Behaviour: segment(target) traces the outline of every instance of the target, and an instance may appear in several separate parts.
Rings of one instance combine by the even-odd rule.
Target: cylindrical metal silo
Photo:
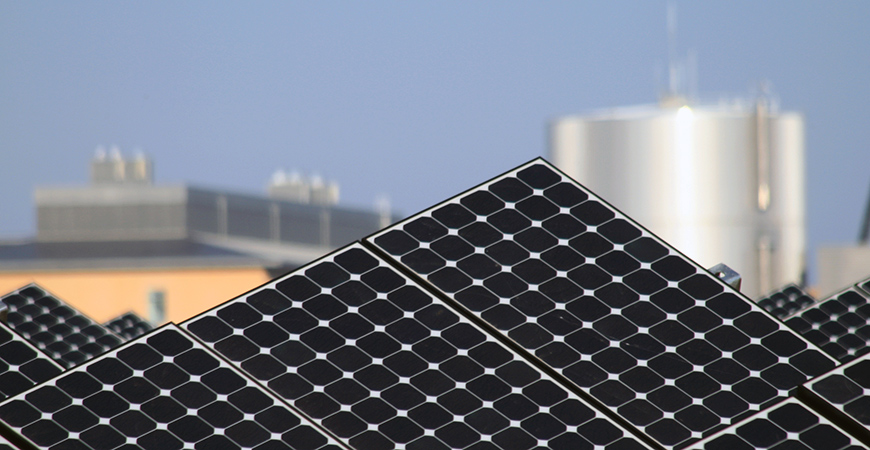
[[[550,158],[557,166],[706,268],[723,262],[743,275],[743,292],[755,297],[790,282],[800,282],[805,268],[804,118],[798,113],[775,111],[765,99],[760,101],[700,106],[649,106],[621,108],[590,115],[559,118],[552,123],[550,133]]]

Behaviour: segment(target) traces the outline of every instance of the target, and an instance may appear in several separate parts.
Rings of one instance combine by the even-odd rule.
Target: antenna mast
[[[668,93],[668,97],[677,97],[678,93],[678,70],[676,60],[676,31],[677,23],[676,6],[674,1],[669,1],[667,5],[668,48],[668,69],[669,75],[668,84],[669,88]]]
[[[686,105],[695,88],[694,82],[687,73],[686,62],[678,60],[677,49],[677,11],[675,1],[671,0],[667,4],[668,61],[667,68],[668,74],[667,87],[666,91],[660,94],[660,105],[663,107],[680,107]],[[690,64],[695,65],[694,53],[690,53]],[[689,91],[685,92],[688,87]]]

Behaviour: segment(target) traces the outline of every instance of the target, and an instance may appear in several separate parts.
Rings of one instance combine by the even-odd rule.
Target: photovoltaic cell
[[[855,426],[856,433],[860,433],[864,442],[870,442],[870,353],[865,355],[828,373],[806,384],[805,389],[814,399],[821,400],[825,405],[839,412],[838,417],[847,417]]]
[[[359,244],[354,244],[188,321],[182,326],[296,407],[359,450],[406,449],[410,450],[467,449],[574,449],[591,448],[612,450],[648,448],[616,423],[549,378],[466,319],[456,313]]]
[[[783,319],[808,306],[815,303],[815,299],[798,286],[794,284],[788,284],[782,288],[769,294],[764,297],[757,300],[757,304],[778,318]]]
[[[128,312],[105,323],[103,326],[109,329],[126,340],[130,340],[144,334],[153,329],[152,325],[134,313]]]
[[[809,449],[850,450],[866,450],[867,448],[856,439],[794,398],[790,398],[780,404],[759,413],[747,420],[693,445],[691,449],[704,450]]]
[[[0,400],[15,395],[60,373],[63,369],[46,355],[37,349],[16,333],[9,329],[4,323],[0,322]]]
[[[0,420],[40,449],[122,449],[133,448],[150,450],[191,449],[338,449],[345,448],[297,414],[293,410],[173,325],[169,325],[69,371],[58,377],[0,404]]]
[[[790,327],[818,346],[841,362],[847,362],[870,352],[870,296],[855,285],[803,310],[786,319],[785,323]]]
[[[32,284],[6,295],[0,299],[9,308],[8,321],[9,326],[64,367],[71,367],[122,344],[122,339],[118,335],[77,311],[35,285]]]
[[[495,328],[666,447],[681,448],[788,396],[798,385],[835,367],[832,360],[784,325],[569,178],[538,159],[369,237],[369,242]]]

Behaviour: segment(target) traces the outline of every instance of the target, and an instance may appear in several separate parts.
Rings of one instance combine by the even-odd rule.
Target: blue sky
[[[666,1],[613,1],[263,2],[0,2],[0,236],[34,234],[33,188],[42,185],[80,185],[87,182],[88,163],[98,145],[117,145],[128,155],[138,148],[154,158],[158,183],[188,183],[260,193],[276,168],[319,174],[341,183],[343,203],[367,207],[383,194],[403,213],[413,213],[547,151],[546,123],[556,117],[605,107],[655,102],[667,56]],[[694,49],[698,58],[698,89],[702,95],[747,96],[761,80],[769,80],[784,109],[802,111],[806,117],[809,244],[854,242],[870,186],[870,2],[745,1],[678,3],[678,52]]]

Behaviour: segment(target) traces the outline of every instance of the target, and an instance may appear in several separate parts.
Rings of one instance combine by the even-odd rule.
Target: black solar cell
[[[10,329],[4,323],[0,322],[0,400],[13,396],[60,373],[63,369],[46,355],[26,341],[26,340]]]
[[[153,329],[152,325],[134,313],[128,312],[105,323],[104,326],[123,338],[125,341],[130,340],[144,334]]]
[[[0,300],[9,307],[8,320],[9,326],[64,367],[72,367],[116,347],[122,342],[122,338],[56,298],[33,284],[3,296]]]
[[[203,448],[238,449],[339,449],[344,447],[296,414],[293,410],[173,325],[172,324],[68,371],[55,379],[0,404],[0,419],[21,436],[40,448],[159,449]]]
[[[834,361],[720,281],[546,163],[538,159],[386,229],[367,240],[495,328],[665,446],[680,448],[778,401],[807,380],[834,367]]]
[[[800,311],[787,319],[785,323],[790,327],[818,346],[841,362],[848,362],[859,356],[870,353],[870,300],[870,296],[857,287],[851,287]]]
[[[181,324],[187,329],[264,384],[357,449],[483,449],[580,448],[633,449],[648,448],[615,423],[545,375],[357,243]]]
[[[805,449],[856,450],[864,450],[868,449],[861,442],[847,434],[841,429],[794,398],[789,399],[719,433],[693,445],[690,449],[705,450]]]
[[[757,304],[778,318],[783,319],[808,306],[815,303],[815,299],[798,286],[794,284],[789,284],[757,300]]]

